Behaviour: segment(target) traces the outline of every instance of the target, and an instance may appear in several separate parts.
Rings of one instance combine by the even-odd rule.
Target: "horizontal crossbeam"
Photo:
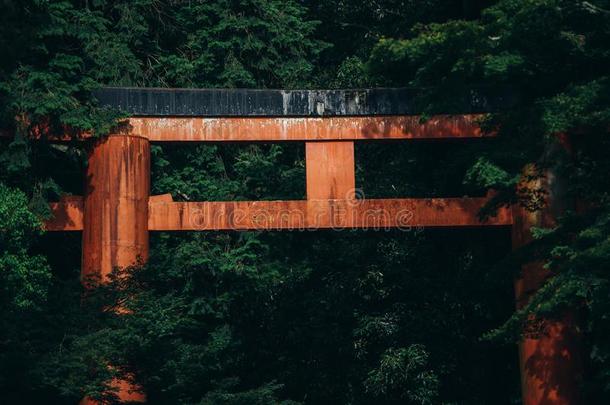
[[[140,136],[154,142],[262,142],[303,141],[307,142],[324,141],[404,140],[429,139],[462,139],[494,137],[496,133],[483,131],[480,126],[482,114],[468,115],[437,115],[424,120],[419,116],[375,116],[311,118],[261,117],[245,118],[233,117],[211,118],[151,117],[133,117],[122,121],[115,131],[116,135]],[[62,142],[71,140],[74,136],[81,139],[92,138],[90,133],[70,134],[68,130],[64,136],[49,136],[50,140]]]
[[[482,115],[439,115],[422,122],[420,116],[385,116],[306,118],[265,117],[247,118],[223,118],[137,117],[131,118],[120,127],[119,132],[144,137],[152,141],[163,142],[264,142],[297,141],[352,140],[429,139],[476,138],[494,135],[484,133],[479,126]]]
[[[359,200],[305,200],[283,201],[227,202],[180,202],[149,204],[149,230],[179,231],[184,230],[235,230],[314,229],[371,228],[377,229],[394,228],[408,229],[415,227],[498,226],[512,224],[512,217],[509,210],[501,211],[498,216],[486,222],[479,221],[478,213],[485,203],[486,199],[477,198],[469,199],[381,199]]]
[[[391,228],[408,229],[415,227],[461,227],[506,226],[512,225],[513,221],[510,209],[504,208],[500,209],[495,216],[481,222],[479,212],[488,200],[484,198],[382,199],[344,200],[249,201],[215,202],[173,202],[170,198],[152,197],[149,204],[148,229],[152,231],[208,231],[212,230],[341,229],[355,228],[366,229],[387,229]],[[54,217],[45,224],[48,231],[75,231],[82,230],[82,203],[76,197],[66,201],[50,204]]]

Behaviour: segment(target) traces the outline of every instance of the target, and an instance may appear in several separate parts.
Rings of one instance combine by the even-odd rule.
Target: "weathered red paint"
[[[278,201],[218,202],[173,202],[170,195],[150,196],[148,224],[148,231],[179,231],[238,230],[340,228],[388,228],[408,226],[423,227],[439,227],[506,226],[512,224],[512,212],[502,207],[496,216],[484,221],[479,220],[478,212],[488,200],[484,198],[384,199],[350,200],[342,199]],[[82,231],[82,209],[77,208],[79,203],[70,202],[71,211],[69,221],[59,216],[46,222],[46,230],[51,231]],[[68,208],[61,203],[53,203],[53,212],[65,212]]]
[[[494,137],[496,132],[484,132],[480,126],[480,121],[484,118],[485,114],[463,114],[461,115],[435,115],[425,119],[418,115],[374,116],[299,117],[219,117],[215,118],[203,117],[132,117],[123,121],[116,130],[124,135],[132,135],[144,137],[154,142],[262,142],[360,140],[452,139]],[[93,137],[90,133],[71,130],[66,128],[64,135],[52,135],[43,128],[31,133],[32,138],[45,138],[52,141],[67,141],[75,138],[84,140]]]
[[[488,200],[484,198],[385,199],[350,200],[346,199],[320,199],[316,200],[225,202],[173,202],[170,195],[150,197],[148,224],[148,231],[194,231],[227,230],[300,229],[357,228],[440,227],[510,226],[513,222],[511,210],[501,208],[497,215],[485,221],[479,220],[478,213]],[[49,231],[61,231],[82,230],[77,219],[67,225],[65,220],[50,219],[46,226]],[[82,218],[82,213],[75,210],[72,218]],[[55,211],[62,211],[58,202]]]
[[[317,199],[323,200],[330,199],[348,199],[354,197],[355,181],[354,143],[343,141],[326,141],[322,142],[306,142],[306,194],[308,200]]]
[[[148,216],[148,202],[150,191],[150,147],[148,139],[132,136],[110,136],[96,142],[91,149],[86,172],[86,179],[83,209],[82,276],[85,280],[91,276],[103,282],[107,281],[111,271],[116,268],[124,268],[146,261],[149,253]],[[145,397],[137,388],[124,379],[116,379],[111,383],[119,389],[118,396],[123,401],[144,401]],[[85,397],[82,403],[87,404],[97,403]]]
[[[146,137],[152,141],[210,141],[214,142],[227,141],[267,141],[271,142],[286,141],[343,140],[451,138],[475,138],[485,136],[479,125],[482,115],[439,115],[422,122],[420,116],[376,116],[307,118],[267,117],[254,117],[244,118],[224,117],[220,118],[138,117],[130,118],[122,128],[124,132]]]
[[[150,146],[147,139],[133,136],[109,136],[95,144],[90,153],[86,174],[86,189],[83,208],[83,276],[99,276],[103,279],[116,267],[125,267],[133,265],[140,261],[146,261],[149,252],[148,221],[148,200],[150,192]]]
[[[486,221],[479,220],[478,211],[487,203],[487,198],[460,198],[434,199],[384,199],[350,200],[316,200],[228,202],[169,202],[165,201],[151,202],[149,209],[149,229],[159,231],[253,230],[287,229],[396,228],[410,229],[412,227],[465,227],[488,226],[509,226],[513,223],[510,209],[500,209],[497,215]]]
[[[465,114],[463,115],[437,115],[424,119],[419,115],[380,116],[296,117],[222,117],[214,118],[192,117],[132,117],[123,121],[116,130],[122,134],[140,136],[155,142],[270,142],[293,141],[374,140],[439,139],[460,139],[494,137],[496,132],[484,132],[478,124],[485,114]],[[79,132],[66,127],[63,135],[51,134],[46,126],[37,126],[29,135],[34,139],[45,139],[58,142],[76,139],[84,140],[92,137],[91,133]],[[0,137],[12,135],[9,133],[0,132]]]
[[[581,361],[578,350],[580,335],[573,313],[566,313],[559,319],[554,320],[544,319],[530,319],[531,329],[527,327],[519,347],[519,357],[521,373],[522,400],[524,405],[575,405],[580,403],[579,379],[581,375]],[[529,181],[529,187],[548,190],[543,209],[536,211],[531,211],[519,206],[513,207],[514,224],[512,228],[513,247],[518,248],[530,243],[533,238],[531,232],[531,227],[554,227],[556,216],[560,210],[556,205],[561,205],[560,199],[553,190],[548,181],[552,173],[548,172],[546,179],[535,180],[536,185]],[[525,306],[530,298],[551,276],[550,271],[544,267],[544,262],[537,261],[524,264],[515,282],[515,292],[517,308]],[[528,178],[529,167],[526,171],[524,178]]]

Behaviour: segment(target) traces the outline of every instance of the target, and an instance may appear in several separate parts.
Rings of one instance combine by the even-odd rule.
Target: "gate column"
[[[581,361],[579,349],[580,333],[573,312],[568,312],[558,319],[530,319],[519,346],[519,356],[523,405],[576,405],[581,403],[580,388],[580,378],[582,374]],[[531,242],[533,238],[531,231],[531,227],[555,227],[557,218],[566,210],[568,202],[565,196],[565,186],[551,168],[543,178],[529,182],[525,181],[523,185],[546,191],[543,207],[537,211],[530,211],[522,207],[513,207],[513,217],[512,238],[513,248],[518,248]],[[552,274],[540,260],[523,264],[519,277],[515,281],[515,291],[517,308],[522,308]],[[531,166],[525,169],[523,178],[527,179],[529,175],[534,175],[535,168]],[[559,144],[548,153],[558,153]]]
[[[147,260],[149,252],[148,219],[148,201],[150,193],[150,145],[147,139],[135,136],[113,135],[96,142],[89,154],[88,166],[86,170],[86,186],[84,200],[82,271],[82,277],[100,277],[101,282],[107,281],[108,276],[114,268],[131,266]]]
[[[82,257],[82,278],[94,277],[103,283],[108,281],[109,274],[116,268],[123,268],[145,262],[148,258],[149,252],[148,219],[148,201],[150,193],[150,145],[147,139],[136,136],[112,135],[96,141],[89,153],[88,166],[86,170],[83,222]],[[123,401],[144,401],[144,395],[132,391],[134,387],[124,380],[116,380],[112,383],[119,388],[119,398]],[[86,398],[81,404],[96,403]]]

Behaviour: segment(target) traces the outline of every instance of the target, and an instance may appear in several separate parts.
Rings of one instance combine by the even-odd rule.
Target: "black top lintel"
[[[101,106],[117,109],[134,116],[233,117],[243,116],[280,117],[353,116],[378,115],[414,115],[431,112],[422,99],[422,91],[409,88],[382,88],[339,90],[284,90],[262,89],[187,89],[120,87],[106,87],[95,91],[94,95]],[[506,92],[493,92],[469,89],[458,96],[448,94],[446,98],[452,100],[451,106],[437,107],[435,113],[459,113],[464,114],[490,112],[498,110],[514,102],[514,97],[508,96]]]

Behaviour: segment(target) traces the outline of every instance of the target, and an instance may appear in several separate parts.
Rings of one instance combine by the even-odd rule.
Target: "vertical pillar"
[[[83,236],[82,249],[82,278],[99,277],[99,282],[106,282],[111,271],[115,268],[122,268],[146,261],[149,253],[148,220],[148,200],[150,192],[150,145],[147,139],[135,136],[112,135],[96,142],[90,151],[86,176],[86,186],[84,200]],[[144,401],[144,395],[133,391],[134,387],[126,380],[119,380],[112,381],[119,391],[118,395],[121,401]],[[87,404],[96,403],[86,398],[82,403]]]
[[[90,153],[86,175],[86,187],[84,201],[84,217],[82,269],[83,276],[99,276],[103,283],[114,267],[127,267],[148,259],[148,200],[150,192],[150,145],[147,139],[134,136],[111,135],[95,144]]]
[[[353,193],[355,186],[354,143],[347,141],[322,141],[318,142],[306,142],[306,166],[307,200],[343,199],[354,198],[348,194]]]
[[[581,373],[581,363],[579,355],[579,333],[572,313],[566,313],[559,320],[539,319],[530,319],[531,327],[527,327],[522,340],[519,345],[519,356],[521,377],[522,399],[524,405],[575,405],[580,403],[579,380]],[[546,178],[529,185],[547,191],[544,206],[541,210],[533,212],[521,207],[514,207],[513,247],[518,248],[532,241],[531,227],[553,227],[557,216],[565,209],[562,188],[552,171],[548,171]],[[519,276],[515,281],[515,291],[517,308],[523,307],[531,297],[551,275],[542,262],[537,261],[525,264],[522,268]],[[524,178],[529,174],[525,171]],[[534,170],[531,166],[528,170]]]

